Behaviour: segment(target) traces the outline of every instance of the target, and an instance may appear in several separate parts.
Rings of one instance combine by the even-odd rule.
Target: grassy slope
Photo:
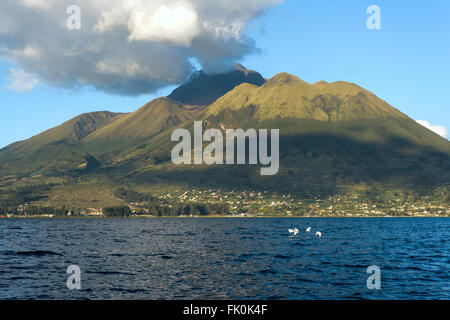
[[[27,140],[15,143],[0,150],[0,171],[2,175],[11,174],[16,174],[39,173],[39,171],[73,169],[85,163],[87,154],[79,148],[79,144],[82,139],[90,134],[124,116],[124,114],[106,112],[95,112],[83,114],[68,121],[59,126],[46,131]]]
[[[137,148],[145,148],[145,142],[162,132],[187,120],[196,115],[199,109],[189,109],[178,103],[174,102],[168,98],[159,98],[150,102],[138,110],[101,129],[85,138],[83,141],[83,149],[92,154],[105,161],[110,161],[117,157],[121,158],[122,153],[128,154]]]
[[[253,109],[252,114],[248,116],[253,122],[270,121],[278,118],[297,119],[304,125],[297,128],[298,133],[319,133],[342,134],[358,141],[375,142],[381,142],[393,137],[400,137],[422,146],[434,147],[439,151],[450,154],[450,145],[448,141],[420,125],[370,92],[354,84],[341,81],[332,83],[320,82],[313,85],[307,83],[294,76],[282,73],[267,81],[263,86],[258,87],[247,84],[241,85],[222,97],[208,108],[206,117],[217,116],[227,110],[248,112],[248,109]],[[313,125],[307,126],[305,120]],[[288,131],[281,128],[281,133]]]

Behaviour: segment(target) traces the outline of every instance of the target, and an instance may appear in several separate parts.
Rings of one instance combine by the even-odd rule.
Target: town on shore
[[[153,194],[145,193],[121,187],[116,191],[115,196],[122,200],[123,205],[99,208],[57,208],[36,206],[31,203],[22,203],[14,207],[0,209],[1,218],[28,217],[165,217],[311,217],[449,217],[450,213],[449,188],[445,187],[438,188],[434,193],[421,197],[416,194],[405,192],[382,191],[375,188],[358,192],[357,191],[323,197],[310,195],[300,199],[292,194],[281,194],[269,191],[232,191],[208,188],[202,189],[194,189],[180,188]]]

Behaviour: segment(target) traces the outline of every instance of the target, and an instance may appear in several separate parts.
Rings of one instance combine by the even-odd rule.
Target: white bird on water
[[[311,227],[307,227],[306,230],[306,232],[310,232],[311,231]]]
[[[319,231],[316,232],[316,237],[319,237],[319,239],[322,235],[323,234]]]
[[[288,229],[289,233],[294,235],[294,236],[298,234],[299,230],[296,228],[292,229]]]

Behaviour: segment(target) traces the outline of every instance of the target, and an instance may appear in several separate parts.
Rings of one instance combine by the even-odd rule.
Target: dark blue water
[[[386,218],[236,219],[209,219],[0,219],[0,299],[17,299],[450,299],[449,256],[450,218]],[[75,264],[81,268],[81,290],[69,290],[66,285],[68,266]],[[365,271],[372,264],[381,268],[381,290],[369,290],[365,282],[369,276]],[[289,237],[287,229],[296,226],[301,230],[295,238]],[[318,229],[323,233],[322,238],[315,238],[313,233]],[[306,226],[312,226],[311,234],[304,231]]]

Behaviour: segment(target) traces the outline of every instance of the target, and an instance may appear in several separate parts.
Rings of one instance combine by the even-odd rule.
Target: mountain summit
[[[203,71],[199,71],[193,74],[187,82],[174,90],[168,97],[174,101],[187,105],[194,105],[203,106],[208,105],[216,101],[217,99],[233,89],[237,86],[243,83],[253,84],[259,86],[263,85],[265,82],[264,78],[256,71],[249,70],[239,64],[235,64],[234,69],[226,73],[214,74],[208,74]]]

